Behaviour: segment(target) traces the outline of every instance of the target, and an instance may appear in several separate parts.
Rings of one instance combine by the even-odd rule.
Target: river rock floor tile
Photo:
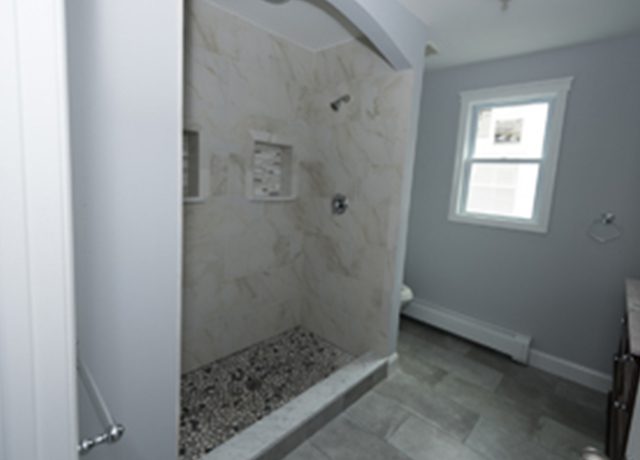
[[[181,381],[181,408],[179,460],[194,460],[199,458],[243,430],[285,404],[351,361],[353,357],[332,344],[301,328],[295,328],[278,336],[250,347],[240,352],[185,374]]]

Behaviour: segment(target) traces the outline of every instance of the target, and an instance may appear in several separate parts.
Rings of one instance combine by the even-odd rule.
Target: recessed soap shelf
[[[209,173],[204,152],[205,151],[202,133],[198,125],[191,123],[185,123],[183,134],[183,143],[182,147],[183,155],[183,199],[185,203],[200,203],[205,201],[208,195],[209,181]]]
[[[249,199],[256,201],[285,201],[295,199],[293,146],[284,143],[268,141],[254,138],[251,166],[249,171],[248,184],[248,191]]]

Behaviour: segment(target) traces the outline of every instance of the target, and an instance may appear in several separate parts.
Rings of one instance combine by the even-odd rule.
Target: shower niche
[[[267,140],[267,136],[254,134],[254,139],[248,178],[247,182],[248,192],[248,198],[253,201],[287,201],[295,199],[296,195],[295,191],[293,146],[289,143],[274,140],[271,136]]]
[[[183,199],[184,203],[203,203],[206,199],[209,186],[209,177],[206,162],[204,157],[203,138],[199,125],[192,123],[185,123],[183,132],[182,145]]]

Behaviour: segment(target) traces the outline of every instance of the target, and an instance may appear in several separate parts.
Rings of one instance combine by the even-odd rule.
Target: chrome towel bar
[[[78,452],[81,456],[91,451],[94,447],[104,444],[113,444],[121,439],[125,431],[124,426],[115,422],[103,398],[93,377],[86,366],[80,358],[78,358],[77,365],[78,375],[87,391],[89,398],[101,421],[106,428],[102,433],[92,438],[85,438],[80,441],[78,445]]]

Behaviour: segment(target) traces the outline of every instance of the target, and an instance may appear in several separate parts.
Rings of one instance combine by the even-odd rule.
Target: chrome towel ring
[[[605,244],[611,242],[620,238],[623,234],[621,227],[616,222],[616,215],[609,212],[605,212],[590,225],[587,233],[589,237],[601,244]]]

